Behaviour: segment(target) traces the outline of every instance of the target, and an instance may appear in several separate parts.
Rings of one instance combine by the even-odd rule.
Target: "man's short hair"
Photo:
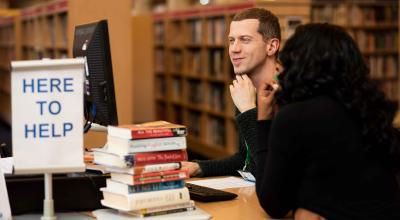
[[[256,19],[259,21],[259,25],[258,32],[262,35],[264,40],[270,39],[273,38],[277,38],[280,42],[281,38],[281,34],[279,22],[278,18],[272,13],[269,11],[265,9],[261,8],[250,8],[238,13],[233,17],[233,21],[239,21],[247,19]]]

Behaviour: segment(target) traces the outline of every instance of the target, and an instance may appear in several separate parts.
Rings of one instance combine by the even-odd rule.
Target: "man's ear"
[[[273,39],[269,39],[267,45],[266,49],[267,51],[267,55],[270,56],[274,56],[277,52],[279,49],[280,45],[280,41],[276,38],[271,38]]]

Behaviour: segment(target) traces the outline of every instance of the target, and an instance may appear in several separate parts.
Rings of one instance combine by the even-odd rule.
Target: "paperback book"
[[[167,151],[153,152],[137,153],[125,155],[120,155],[109,152],[107,149],[101,148],[93,149],[94,155],[94,163],[99,164],[106,166],[109,166],[123,168],[138,166],[142,166],[152,164],[176,162],[186,161],[188,159],[186,150],[179,150]]]
[[[130,185],[136,185],[152,183],[167,182],[165,181],[181,180],[189,177],[188,172],[187,170],[172,170],[170,171],[166,171],[147,173],[139,175],[133,175],[118,173],[111,173],[111,179],[118,182],[124,183]]]
[[[108,207],[124,211],[129,211],[138,210],[163,206],[170,205],[174,205],[189,202],[190,198],[188,189],[185,186],[184,188],[168,190],[148,192],[129,194],[121,194],[109,191],[107,188],[100,188],[103,193],[104,200],[102,200],[102,204]]]
[[[177,150],[186,149],[187,145],[186,144],[186,137],[182,136],[182,137],[155,138],[151,139],[141,139],[137,140],[127,139],[111,136],[109,135],[107,138],[107,144],[109,152],[121,155],[132,154],[130,153],[149,152],[160,151]]]
[[[153,121],[155,122],[150,122],[139,124],[122,125],[116,126],[108,126],[108,135],[128,139],[136,139],[157,138],[165,137],[186,136],[187,132],[186,126],[175,124],[169,122],[163,121]]]
[[[147,184],[135,185],[128,185],[124,183],[110,179],[107,179],[106,182],[107,190],[121,194],[141,193],[142,192],[156,191],[174,189],[183,188],[184,186],[184,181],[182,180],[169,181],[152,183]]]

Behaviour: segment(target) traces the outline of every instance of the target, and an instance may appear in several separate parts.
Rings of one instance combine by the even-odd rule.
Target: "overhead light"
[[[199,1],[201,5],[205,5],[209,4],[209,0],[199,0]]]

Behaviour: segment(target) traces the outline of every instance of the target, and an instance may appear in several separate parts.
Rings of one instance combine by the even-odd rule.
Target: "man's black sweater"
[[[245,140],[250,148],[257,145],[257,133],[256,129],[257,123],[257,109],[255,108],[236,115],[236,122],[238,127],[239,141],[239,146],[238,152],[231,156],[222,159],[214,160],[210,160],[196,161],[199,165],[202,171],[200,176],[204,177],[209,176],[234,175],[238,175],[237,170],[241,169],[244,167],[246,156],[246,149]],[[247,169],[254,174],[255,170],[255,165],[253,160],[250,156],[250,163]]]

